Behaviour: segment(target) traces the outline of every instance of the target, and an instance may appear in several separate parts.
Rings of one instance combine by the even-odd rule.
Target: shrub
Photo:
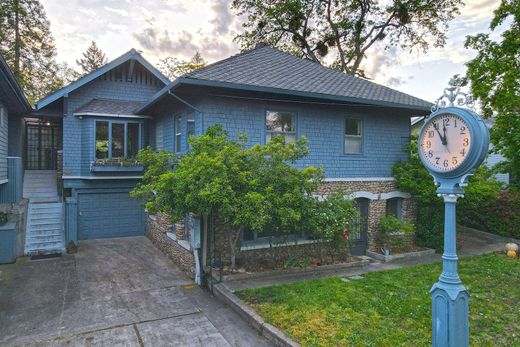
[[[406,246],[406,235],[410,234],[414,232],[414,225],[410,223],[403,222],[394,216],[386,216],[380,219],[379,225],[379,229],[381,241],[385,246],[389,246],[392,248],[400,248]]]
[[[506,204],[518,206],[519,200],[518,196],[514,194],[509,199],[502,197],[505,193],[500,193],[500,185],[492,176],[492,172],[484,166],[480,166],[470,178],[464,197],[458,200],[457,207],[457,221],[462,224],[506,236],[518,235],[519,217],[519,207],[509,213]],[[443,249],[444,212],[443,198],[437,197],[436,188],[433,178],[424,167],[417,154],[416,137],[412,137],[411,141],[407,148],[410,153],[409,161],[394,164],[392,169],[397,188],[410,193],[416,201],[417,205],[416,226],[416,243],[422,246],[434,248],[441,253]],[[501,219],[508,218],[507,224],[501,226]]]
[[[7,223],[8,221],[8,214],[4,212],[0,212],[0,225],[3,225]]]

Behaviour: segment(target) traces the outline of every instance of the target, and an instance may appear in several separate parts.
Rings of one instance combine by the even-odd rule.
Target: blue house
[[[324,195],[341,188],[347,198],[356,199],[363,219],[351,236],[354,241],[353,253],[361,254],[378,246],[375,236],[379,219],[388,213],[405,220],[413,219],[413,202],[408,194],[395,188],[391,171],[392,163],[408,158],[404,148],[410,137],[410,118],[427,114],[431,106],[428,102],[372,82],[336,71],[260,44],[255,48],[184,75],[171,83],[136,51],[132,50],[104,66],[37,102],[35,109],[25,116],[23,150],[25,174],[24,193],[29,205],[25,250],[27,254],[63,251],[66,245],[77,244],[86,239],[146,234],[157,245],[179,263],[184,270],[195,275],[209,266],[216,251],[223,257],[228,252],[222,232],[208,221],[188,218],[184,224],[172,226],[166,215],[146,215],[139,201],[131,198],[129,192],[142,176],[143,167],[134,159],[137,151],[145,146],[182,153],[188,150],[188,136],[203,134],[209,126],[221,123],[232,137],[241,132],[247,133],[250,143],[266,144],[273,136],[284,136],[288,142],[303,136],[309,140],[310,155],[298,163],[299,167],[324,165],[326,180],[315,194]],[[261,261],[263,250],[272,246],[272,239],[268,231],[259,235],[247,231],[239,245],[242,261]],[[312,243],[305,235],[293,235],[294,247],[304,247]]]
[[[233,137],[239,132],[247,133],[250,143],[266,144],[273,136],[284,136],[289,142],[304,135],[309,140],[310,155],[298,163],[299,167],[324,165],[326,181],[316,194],[325,195],[337,189],[344,191],[347,198],[356,199],[363,218],[360,229],[352,231],[353,254],[364,254],[367,248],[377,248],[376,231],[380,218],[388,213],[405,220],[413,220],[415,206],[408,193],[399,191],[394,185],[391,168],[394,162],[407,159],[408,153],[403,149],[410,138],[410,118],[428,113],[431,106],[428,102],[372,82],[336,71],[263,45],[253,49],[181,76],[164,88],[136,112],[140,114],[153,116],[154,122],[154,134],[151,138],[155,148],[181,153],[188,149],[188,136],[202,134],[210,126],[220,122]],[[202,255],[190,256],[194,246],[192,232],[199,233],[190,222],[173,228],[167,225],[167,218],[151,215],[148,225],[148,236],[188,271],[196,275],[196,269],[211,266],[209,252],[217,252],[223,260],[229,252],[224,230],[220,232],[216,226],[207,227],[208,221],[202,221],[200,233]],[[274,242],[267,231],[259,235],[246,232],[238,247],[242,264],[263,262]],[[294,244],[303,247],[312,243],[305,235],[294,235]]]

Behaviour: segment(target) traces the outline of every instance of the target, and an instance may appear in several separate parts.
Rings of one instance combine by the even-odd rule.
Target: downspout
[[[193,254],[195,259],[195,283],[200,286],[201,284],[201,270],[200,261],[199,257],[198,248],[194,248]]]

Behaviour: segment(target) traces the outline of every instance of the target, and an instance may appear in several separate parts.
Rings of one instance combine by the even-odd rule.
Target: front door
[[[368,241],[368,219],[369,199],[365,198],[356,198],[355,201],[360,213],[360,218],[355,221],[351,233],[350,231],[351,249],[351,255],[365,255],[367,247]]]
[[[32,121],[26,123],[26,170],[55,170],[57,166],[57,151],[59,148],[61,141],[61,128],[59,124],[42,121]]]

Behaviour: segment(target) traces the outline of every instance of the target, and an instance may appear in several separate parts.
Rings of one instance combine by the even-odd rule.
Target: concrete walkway
[[[31,261],[27,258],[19,258],[15,264],[0,266],[0,345],[49,346],[259,346],[270,345],[239,317],[236,313],[196,285],[175,267],[171,261],[159,251],[144,237],[80,241],[79,253],[58,258]]]
[[[298,281],[309,280],[324,277],[331,277],[342,276],[347,277],[366,274],[364,273],[396,269],[408,266],[437,262],[442,261],[441,254],[435,254],[429,256],[412,259],[404,259],[389,263],[382,263],[374,260],[373,262],[360,268],[356,268],[341,270],[334,272],[319,273],[315,272],[291,274],[280,276],[266,277],[242,280],[235,280],[222,283],[229,291],[234,292],[246,289],[265,287],[276,285],[293,283]],[[471,256],[502,251],[507,239],[494,235],[488,234],[481,232],[477,233],[465,228],[459,228],[461,248],[457,251],[460,257]]]

